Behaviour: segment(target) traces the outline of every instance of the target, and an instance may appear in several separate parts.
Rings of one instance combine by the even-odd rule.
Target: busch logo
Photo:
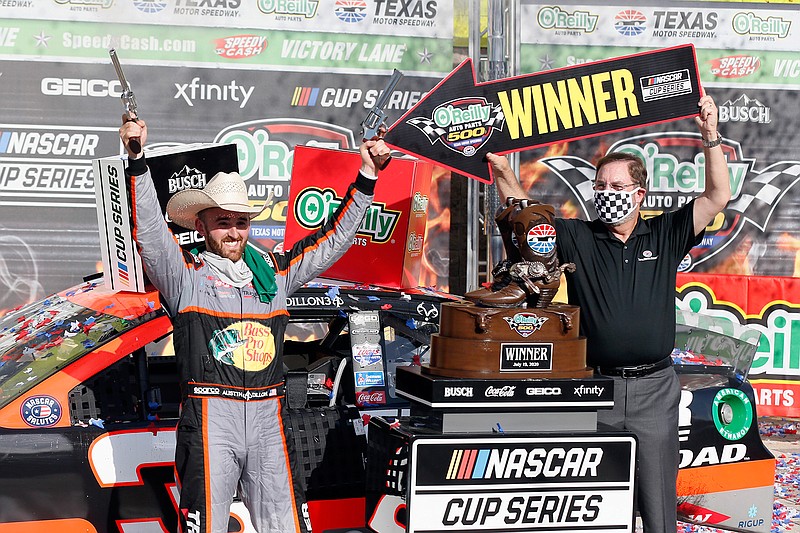
[[[473,397],[473,387],[444,387],[444,397]]]
[[[196,169],[190,168],[185,165],[181,170],[173,174],[168,180],[168,189],[170,195],[185,189],[202,189],[206,184],[206,175]]]
[[[728,100],[719,106],[719,122],[748,122],[766,124],[771,123],[771,109],[755,99],[750,99],[747,95],[744,94],[734,101]]]
[[[333,189],[320,189],[312,187],[300,192],[295,201],[294,210],[295,217],[301,227],[311,230],[320,228],[333,214],[340,205],[342,200]],[[374,201],[368,210],[365,218],[358,231],[358,235],[366,236],[376,243],[384,243],[390,240],[402,212],[388,209],[385,204]]]
[[[493,397],[498,397],[509,398],[513,397],[515,392],[516,386],[508,385],[503,386],[498,388],[490,385],[484,392],[484,396],[488,398]]]

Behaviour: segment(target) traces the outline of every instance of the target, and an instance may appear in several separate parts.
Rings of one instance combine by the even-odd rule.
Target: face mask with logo
[[[628,219],[633,213],[636,206],[633,199],[635,191],[599,190],[594,192],[594,205],[599,218],[603,222],[607,224],[618,224]]]

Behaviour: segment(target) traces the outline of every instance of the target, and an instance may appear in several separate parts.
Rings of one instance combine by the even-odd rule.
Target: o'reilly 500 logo
[[[301,227],[309,230],[318,229],[330,218],[342,202],[342,198],[338,196],[333,189],[320,189],[312,187],[303,190],[298,195],[294,204],[294,212],[295,218]],[[401,212],[388,209],[385,204],[378,202],[373,202],[369,208],[363,221],[357,233],[370,238],[373,242],[380,243],[388,242],[392,236],[400,216]]]

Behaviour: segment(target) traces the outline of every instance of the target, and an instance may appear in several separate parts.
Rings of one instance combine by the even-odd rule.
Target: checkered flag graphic
[[[800,179],[800,162],[794,161],[786,161],[771,165],[752,178],[746,178],[740,197],[728,205],[727,210],[738,212],[762,231],[764,231],[778,203]]]
[[[485,125],[490,128],[495,128],[499,130],[503,130],[504,120],[504,114],[500,105],[496,105],[492,110],[490,116]]]
[[[567,184],[581,208],[584,219],[591,220],[594,209],[594,199],[593,183],[596,171],[595,166],[580,158],[572,156],[560,156],[558,157],[544,158],[539,161],[544,164]]]
[[[441,136],[448,132],[446,129],[437,126],[433,120],[423,117],[417,117],[408,120],[409,124],[416,127],[423,132],[431,144],[434,144],[439,138]]]

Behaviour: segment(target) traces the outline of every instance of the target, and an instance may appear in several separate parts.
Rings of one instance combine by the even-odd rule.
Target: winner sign
[[[488,152],[503,154],[556,143],[696,116],[701,95],[695,53],[692,44],[589,63],[557,70],[477,84],[471,60],[464,61],[391,127],[385,137],[386,142],[397,149],[487,183],[493,182],[490,168],[484,156]]]

